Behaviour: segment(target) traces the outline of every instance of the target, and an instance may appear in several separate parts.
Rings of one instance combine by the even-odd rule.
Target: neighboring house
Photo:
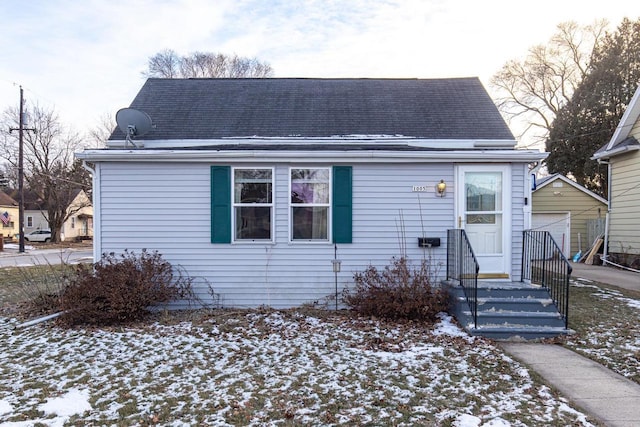
[[[93,234],[93,207],[89,198],[82,189],[76,190],[72,201],[66,211],[72,214],[69,217],[63,224],[61,231],[61,240],[65,241],[84,238],[90,239]],[[47,220],[47,204],[34,193],[26,190],[24,196],[25,201],[24,224],[25,234],[41,229],[49,229],[49,224]]]
[[[611,140],[594,154],[592,158],[608,165],[609,173],[609,209],[605,242],[605,260],[626,265],[640,270],[640,127],[640,86],[630,102]]]
[[[4,240],[12,240],[17,238],[19,231],[19,209],[18,202],[4,192],[0,190],[0,233]]]
[[[148,79],[130,107],[148,114],[155,124],[146,135],[135,135],[137,123],[118,123],[136,136],[130,142],[119,128],[111,135],[106,149],[88,149],[76,155],[93,168],[95,224],[94,256],[112,252],[155,250],[196,280],[196,291],[206,300],[212,287],[225,306],[250,307],[265,305],[280,308],[320,301],[353,282],[353,274],[373,265],[384,268],[394,256],[405,254],[416,263],[427,257],[435,269],[434,280],[445,277],[447,229],[465,228],[479,260],[481,277],[520,281],[523,229],[530,221],[531,186],[528,165],[547,157],[543,152],[515,149],[516,140],[478,79],[273,79]],[[342,262],[335,285],[332,261],[336,256]],[[420,247],[418,238],[430,238],[431,247]]]
[[[603,198],[559,173],[538,179],[532,198],[532,230],[548,230],[566,257],[570,258],[580,251],[585,252],[592,244],[598,233],[600,221],[603,225],[607,210],[607,201]],[[590,233],[590,226],[597,231]]]

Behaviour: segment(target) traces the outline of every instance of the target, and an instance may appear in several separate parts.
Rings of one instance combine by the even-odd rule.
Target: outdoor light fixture
[[[444,197],[445,195],[446,187],[446,183],[441,179],[439,183],[435,185],[436,191],[436,195],[440,197]]]

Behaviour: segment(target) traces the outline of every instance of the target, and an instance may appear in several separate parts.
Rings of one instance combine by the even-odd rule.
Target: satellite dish
[[[149,115],[142,111],[131,108],[121,108],[116,114],[116,121],[119,128],[125,135],[126,141],[131,143],[135,147],[137,147],[133,140],[134,138],[142,136],[149,132],[155,127]]]

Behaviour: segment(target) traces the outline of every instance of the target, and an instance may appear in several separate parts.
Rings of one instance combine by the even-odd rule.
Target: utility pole
[[[23,137],[24,131],[31,131],[35,132],[35,128],[25,128],[24,117],[24,112],[23,114],[24,106],[23,89],[20,85],[20,100],[19,123],[19,128],[9,128],[10,133],[15,130],[18,130],[19,140],[18,178],[19,208],[19,252],[21,253],[25,252],[24,235],[24,192],[23,183],[24,179],[23,160]]]

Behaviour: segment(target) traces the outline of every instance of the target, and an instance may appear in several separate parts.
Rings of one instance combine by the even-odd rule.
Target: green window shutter
[[[352,243],[352,166],[333,166],[333,195],[332,218],[332,225],[333,243]]]
[[[231,168],[228,166],[211,166],[211,243],[231,243]]]

